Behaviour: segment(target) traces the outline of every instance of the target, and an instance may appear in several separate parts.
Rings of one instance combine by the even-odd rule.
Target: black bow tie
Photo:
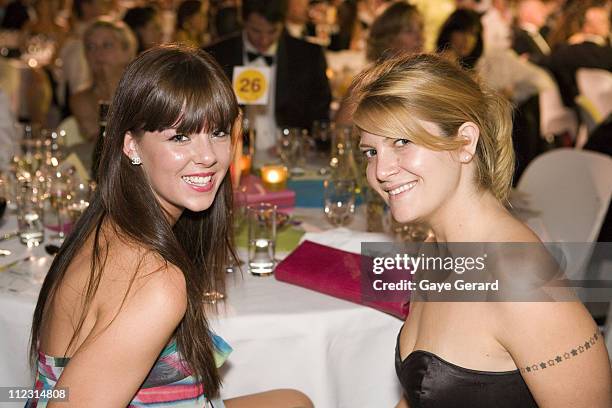
[[[247,51],[247,57],[249,62],[251,62],[258,58],[263,58],[268,66],[270,66],[275,63],[274,62],[275,59],[274,56],[270,56],[259,53],[251,52]]]

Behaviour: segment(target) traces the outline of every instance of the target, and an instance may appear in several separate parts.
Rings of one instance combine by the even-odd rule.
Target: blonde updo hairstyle
[[[501,202],[507,201],[514,169],[514,153],[512,143],[512,109],[508,101],[479,83],[466,71],[455,64],[435,55],[422,54],[399,56],[380,63],[360,74],[352,85],[356,91],[357,108],[353,117],[354,124],[361,130],[376,135],[393,138],[406,138],[415,143],[436,151],[454,151],[465,145],[467,141],[458,135],[459,128],[466,122],[472,122],[477,125],[480,131],[474,158],[476,166],[476,184],[482,189],[490,190]],[[442,136],[434,135],[424,129],[419,120],[436,123],[442,132]]]

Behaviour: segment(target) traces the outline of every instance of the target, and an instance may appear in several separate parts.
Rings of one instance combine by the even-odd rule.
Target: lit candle
[[[265,188],[269,191],[280,191],[285,189],[288,175],[288,171],[286,167],[282,165],[266,165],[261,167],[261,175],[263,184]]]
[[[251,166],[251,156],[249,155],[242,155],[239,160],[239,166],[241,173],[242,177],[246,177],[250,172]]]

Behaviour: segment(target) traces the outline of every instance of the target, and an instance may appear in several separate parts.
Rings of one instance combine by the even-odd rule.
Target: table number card
[[[271,69],[268,67],[236,66],[233,72],[233,88],[239,104],[248,105],[267,105],[269,98],[269,88],[271,73]]]

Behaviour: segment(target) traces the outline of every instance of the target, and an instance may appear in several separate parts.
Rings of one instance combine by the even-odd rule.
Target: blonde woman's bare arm
[[[537,303],[518,302],[514,303],[500,303],[493,306],[498,317],[498,339],[510,354],[515,362],[534,397],[540,407],[607,408],[612,407],[611,390],[612,377],[610,362],[603,338],[597,326],[584,306],[578,302],[543,302]]]

